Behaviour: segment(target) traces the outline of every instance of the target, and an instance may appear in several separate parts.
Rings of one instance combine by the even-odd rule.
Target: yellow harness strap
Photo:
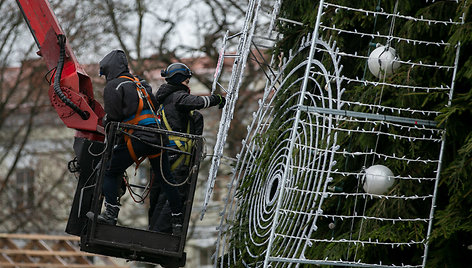
[[[177,136],[170,135],[168,136],[169,140],[173,140],[181,152],[182,151],[191,153],[190,152],[193,145],[193,140],[188,138]],[[188,165],[190,164],[190,155],[186,155],[182,154],[171,166],[171,171],[175,170],[185,159],[185,164]],[[162,105],[161,105],[160,109],[162,114],[162,118],[165,126],[167,130],[172,131],[173,131],[166,117],[165,112]],[[187,125],[187,132],[185,133],[190,133],[190,120]],[[194,111],[190,112],[192,114],[193,112]]]

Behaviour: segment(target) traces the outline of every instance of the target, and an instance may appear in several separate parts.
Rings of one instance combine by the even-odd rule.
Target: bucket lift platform
[[[103,199],[101,194],[103,176],[105,169],[105,165],[96,165],[91,174],[81,174],[68,225],[68,232],[76,235],[80,235],[81,239],[80,247],[83,251],[143,262],[157,263],[165,267],[181,267],[185,265],[186,257],[184,250],[191,211],[198,173],[199,165],[202,153],[203,140],[201,136],[186,134],[159,129],[112,122],[110,125],[105,146],[101,158],[101,163],[106,163],[111,157],[112,149],[116,141],[116,135],[123,133],[124,129],[138,129],[156,133],[156,135],[160,133],[188,138],[193,141],[190,166],[192,170],[188,178],[189,190],[185,202],[184,212],[183,231],[180,236],[124,226],[115,226],[98,223],[97,218],[101,211]],[[95,162],[89,160],[95,155],[91,150],[94,144],[87,141],[85,143],[74,147],[81,150],[80,155],[89,156],[79,158],[79,165],[82,163],[91,165]]]

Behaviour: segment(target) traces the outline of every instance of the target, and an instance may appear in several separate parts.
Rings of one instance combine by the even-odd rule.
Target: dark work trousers
[[[104,174],[103,189],[103,193],[105,197],[105,201],[113,205],[118,205],[118,190],[121,184],[122,177],[126,169],[134,163],[134,161],[128,151],[126,144],[119,144],[113,149],[112,158]],[[152,168],[155,175],[153,185],[156,184],[162,189],[169,201],[170,207],[173,213],[182,213],[182,202],[177,188],[170,185],[163,180],[161,173],[161,157],[162,159],[162,172],[168,182],[175,183],[171,173],[168,158],[167,151],[164,150],[161,156],[149,160]],[[137,157],[157,154],[162,150],[152,147],[136,140],[132,140],[133,148]]]
[[[171,212],[170,203],[167,198],[167,196],[162,194],[162,188],[158,185],[153,185],[150,195],[150,209],[148,214],[149,218],[149,229],[155,231],[167,233],[171,233],[172,229],[170,221],[171,217]],[[174,178],[179,184],[188,178],[189,174],[189,167],[182,165],[172,172]],[[189,185],[190,184],[186,183],[181,186],[177,187],[182,200],[186,200],[188,195]],[[182,154],[170,151],[169,154],[169,161],[171,165],[182,155]],[[185,206],[181,209],[184,210]]]

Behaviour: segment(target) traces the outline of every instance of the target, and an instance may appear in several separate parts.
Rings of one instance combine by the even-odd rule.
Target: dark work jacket
[[[129,72],[126,59],[123,52],[115,50],[106,56],[100,63],[101,74],[106,75],[107,82],[104,91],[104,108],[106,115],[105,124],[112,121],[123,122],[136,114],[138,108],[139,100],[135,83],[129,79],[125,78],[120,78],[120,76],[133,77]],[[141,84],[145,87],[151,101],[156,109],[160,106],[152,93],[152,89],[146,81],[141,80]],[[138,131],[134,133],[137,136],[149,136]],[[149,107],[146,100],[144,99],[144,110]],[[150,142],[154,141],[148,140]]]
[[[217,105],[220,101],[219,97],[215,95],[211,96],[197,96],[189,93],[189,88],[183,84],[177,85],[167,83],[162,85],[157,92],[156,95],[158,102],[162,104],[167,120],[173,131],[186,133],[189,120],[191,120],[191,127],[190,134],[202,135],[203,125],[203,118],[200,113],[194,111],[194,116],[190,115],[190,111],[202,109]]]

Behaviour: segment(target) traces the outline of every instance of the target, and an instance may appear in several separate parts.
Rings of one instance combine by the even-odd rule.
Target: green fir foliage
[[[465,14],[464,24],[455,26],[451,29],[438,25],[430,27],[419,27],[410,22],[398,23],[395,27],[396,33],[415,39],[430,40],[443,40],[454,45],[460,42],[461,46],[458,71],[455,81],[455,92],[451,106],[447,108],[448,99],[446,94],[438,93],[401,93],[392,90],[384,92],[382,98],[382,105],[408,108],[412,106],[443,112],[435,120],[447,128],[446,149],[444,154],[428,260],[427,267],[465,267],[471,263],[472,250],[466,248],[472,246],[472,126],[472,93],[471,89],[472,69],[472,1],[420,1],[398,0],[398,12],[405,15],[443,19],[447,19],[454,13],[456,21]],[[318,1],[308,0],[283,1],[281,9],[281,17],[303,22],[303,26],[283,22],[279,22],[279,30],[283,35],[274,52],[288,55],[290,50],[298,48],[303,36],[312,32],[315,24]],[[313,258],[347,258],[355,255],[365,261],[382,259],[384,264],[393,263],[394,259],[416,264],[422,258],[420,250],[413,251],[408,248],[399,247],[394,249],[368,246],[362,247],[355,245],[349,247],[344,244],[321,244],[312,246],[310,253]],[[325,15],[339,28],[368,32],[384,31],[390,27],[390,21],[372,16],[351,16],[345,12],[333,9],[327,9]],[[424,226],[413,222],[399,222],[392,226],[369,222],[369,226],[362,226],[364,234],[382,241],[401,241],[403,236],[408,237],[425,234]],[[402,59],[429,62],[439,59],[453,66],[457,50],[451,45],[445,53],[438,48],[422,49],[408,49],[399,43],[395,47]],[[429,215],[429,208],[423,208],[420,204],[406,205],[402,201],[383,203],[370,200],[364,208],[371,214],[388,217],[394,210],[409,215]],[[401,65],[396,75],[388,78],[392,82],[406,76],[411,85],[438,85],[440,81],[445,81],[443,72],[433,73]],[[380,141],[384,152],[399,155],[437,154],[438,148],[426,148],[419,143],[413,146],[408,142],[401,142],[390,137],[382,137]],[[335,237],[349,239],[349,235],[357,237],[359,233],[349,234],[346,230],[351,229],[351,221],[347,220],[335,223],[338,228],[332,230],[328,228],[329,219],[323,220],[327,224],[318,224],[320,237],[326,237],[326,232]],[[336,36],[336,41],[341,50],[354,51],[372,50],[371,40],[364,38],[345,39],[341,36]],[[370,137],[359,135],[354,138],[347,136],[340,136],[338,140],[341,147],[350,148],[372,148],[375,141]],[[377,91],[372,88],[363,86],[353,86],[344,94],[347,99],[368,100],[379,98]],[[393,10],[396,0],[379,0],[377,1],[356,1],[356,7],[371,10],[376,9]],[[352,209],[354,200],[347,198],[341,202],[335,199],[326,199],[327,214],[342,210]],[[365,64],[345,61],[343,72],[356,74],[360,77],[372,75],[365,68]],[[262,137],[268,149],[273,147],[280,132],[279,125]],[[421,193],[421,189],[415,188],[414,184],[403,183],[400,190],[398,184],[392,189],[393,193]],[[340,163],[349,169],[354,170],[363,165],[348,158]],[[394,166],[394,170],[419,170],[423,173],[428,166],[410,166]],[[356,187],[357,180],[353,180],[339,183],[337,187]],[[294,86],[283,93],[289,96],[300,89]],[[338,0],[338,4],[352,6],[352,0]],[[276,107],[285,106],[283,96],[279,96]],[[280,119],[280,124],[284,123],[290,114],[285,114],[286,118]],[[358,212],[362,213],[363,205],[358,207]],[[360,226],[356,223],[354,230],[359,230]],[[306,54],[299,57],[300,61],[305,58]],[[295,66],[299,63],[295,61],[291,63]],[[418,237],[419,241],[426,237]],[[433,169],[430,176],[434,176]]]

